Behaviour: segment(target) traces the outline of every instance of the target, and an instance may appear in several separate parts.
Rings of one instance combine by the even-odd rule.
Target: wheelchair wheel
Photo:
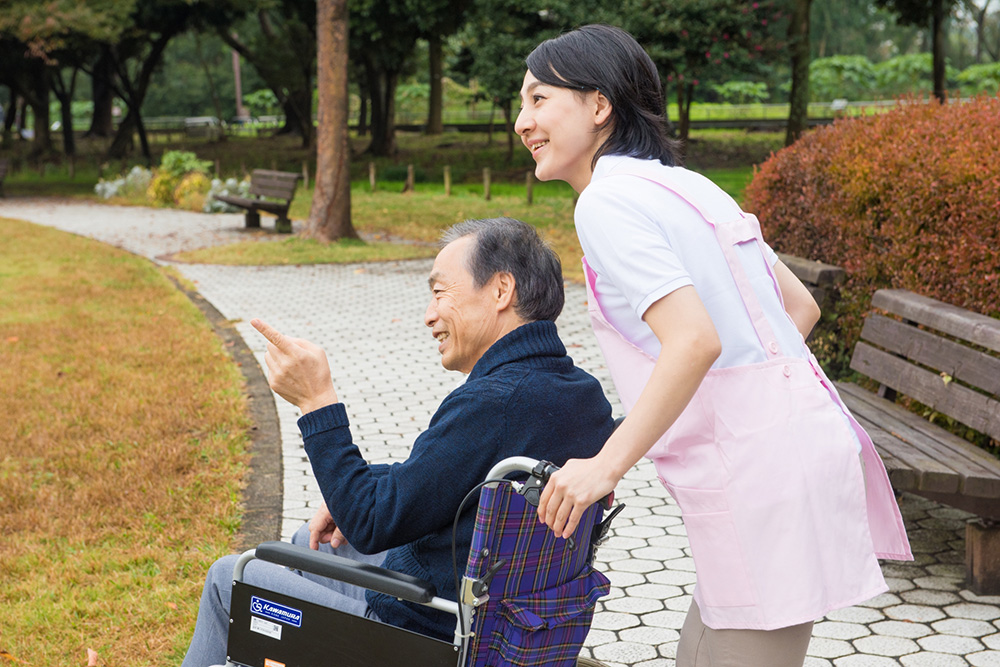
[[[604,663],[590,658],[582,657],[578,657],[577,662],[577,667],[607,667]]]

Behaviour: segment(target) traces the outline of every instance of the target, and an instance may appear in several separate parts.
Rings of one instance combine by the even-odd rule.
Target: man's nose
[[[429,327],[433,327],[437,319],[436,309],[434,306],[434,301],[432,298],[425,311],[424,319],[425,325]]]

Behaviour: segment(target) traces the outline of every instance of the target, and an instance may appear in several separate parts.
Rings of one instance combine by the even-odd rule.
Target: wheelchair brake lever
[[[593,528],[591,541],[592,545],[597,546],[604,542],[607,538],[607,533],[609,532],[613,519],[625,508],[625,504],[619,504],[613,509],[607,517]]]
[[[538,507],[541,493],[545,485],[553,473],[559,470],[559,467],[547,461],[539,461],[531,472],[530,476],[518,491],[531,506]]]
[[[506,559],[500,559],[493,564],[483,575],[472,583],[471,588],[473,595],[478,598],[485,594],[488,590],[494,576],[506,563]]]

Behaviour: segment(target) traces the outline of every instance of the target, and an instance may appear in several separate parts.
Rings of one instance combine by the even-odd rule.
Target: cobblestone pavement
[[[224,316],[232,320],[263,366],[263,340],[248,324],[250,317],[261,317],[286,333],[311,339],[327,349],[340,397],[347,406],[357,441],[371,462],[405,459],[410,444],[438,404],[463,378],[440,367],[434,342],[421,320],[427,296],[426,279],[430,261],[360,265],[268,268],[175,265]],[[905,667],[1000,666],[1000,597],[978,597],[963,588],[964,522],[969,515],[907,494],[900,502],[916,558],[913,563],[886,563],[882,566],[892,591],[862,604],[833,612],[816,624],[806,663],[809,667]],[[612,593],[601,601],[585,650],[611,666],[672,667],[679,633],[695,581],[694,566],[679,511],[655,477],[651,464],[638,464],[618,486],[617,498],[628,505],[615,521],[614,536],[599,553],[599,567],[612,579]],[[100,206],[89,204],[9,199],[0,201],[0,216],[22,218],[84,234],[154,259],[185,248],[239,238],[240,216],[204,216],[173,211]],[[321,499],[310,472],[296,427],[297,409],[277,398],[284,453],[284,537],[310,516]],[[586,320],[584,289],[570,284],[559,330],[576,362],[600,378],[611,396],[611,385]]]

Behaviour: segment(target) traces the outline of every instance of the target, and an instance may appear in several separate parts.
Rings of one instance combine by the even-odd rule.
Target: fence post
[[[404,187],[403,192],[412,192],[414,189],[414,168],[412,164],[407,164],[407,174],[406,181]]]
[[[451,196],[451,173],[450,166],[445,165],[443,169],[444,173],[444,187],[446,196]]]
[[[216,158],[215,163],[215,177],[217,178],[221,178],[221,160],[220,158]]]
[[[533,190],[534,178],[533,171],[529,170],[526,174],[525,184],[526,186],[526,192],[527,204],[531,205],[533,202]]]
[[[75,155],[70,155],[68,162],[69,176],[70,180],[75,180]]]
[[[303,161],[302,166],[302,172],[304,183],[304,188],[307,189],[309,188],[309,170],[307,161]]]
[[[376,168],[374,162],[369,162],[368,166],[369,168],[369,175],[370,191],[374,193],[376,190]]]
[[[272,158],[271,165],[272,170],[277,171],[277,163],[276,159]]]
[[[486,166],[483,170],[484,196],[487,201],[491,200],[491,191],[490,193],[491,179],[490,168]]]

